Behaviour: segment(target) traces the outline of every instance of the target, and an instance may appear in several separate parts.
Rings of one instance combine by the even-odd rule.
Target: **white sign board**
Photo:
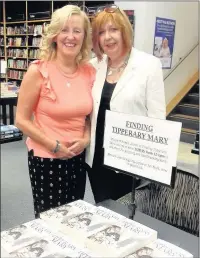
[[[131,174],[162,183],[167,185],[171,185],[172,171],[173,167],[176,167],[176,163],[180,137],[181,131],[182,123],[165,120],[151,118],[108,111],[106,111],[106,115],[104,139],[104,165],[105,165],[117,170],[127,172]]]

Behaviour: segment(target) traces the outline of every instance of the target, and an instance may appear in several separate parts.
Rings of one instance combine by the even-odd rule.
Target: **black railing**
[[[194,45],[196,46],[193,46],[189,52],[184,56],[180,58],[178,63],[172,68],[168,74],[164,76],[164,80],[166,80],[173,72],[188,56],[196,49],[197,46],[198,48],[199,43],[199,42]]]

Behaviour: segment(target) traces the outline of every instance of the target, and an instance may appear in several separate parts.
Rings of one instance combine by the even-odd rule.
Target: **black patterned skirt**
[[[85,152],[71,159],[65,160],[50,158],[43,158],[34,156],[33,151],[28,151],[28,158],[29,172],[32,189],[33,199],[34,205],[35,217],[38,218],[40,213],[55,207],[66,204],[75,200],[82,199],[84,198],[85,189],[86,181],[86,175]]]

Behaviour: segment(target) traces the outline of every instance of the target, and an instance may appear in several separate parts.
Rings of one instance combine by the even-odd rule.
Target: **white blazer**
[[[133,48],[132,49],[128,63],[122,75],[116,85],[111,98],[110,105],[110,110],[120,112],[156,118],[165,119],[166,115],[166,109],[164,87],[162,68],[160,60],[152,55],[146,53]],[[97,117],[103,88],[106,76],[107,68],[107,57],[105,54],[102,61],[98,62],[97,58],[92,59],[91,62],[96,70],[96,79],[94,83],[92,91],[93,99],[93,111],[91,115],[91,140],[86,152],[86,163],[92,168],[95,146],[95,140]]]

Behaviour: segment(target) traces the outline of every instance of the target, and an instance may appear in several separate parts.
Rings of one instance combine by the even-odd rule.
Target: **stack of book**
[[[56,231],[51,229],[43,220],[37,219],[13,228],[7,231],[1,232],[1,244],[3,251],[0,257],[61,257],[59,258],[75,257],[86,258],[93,257],[87,249],[81,249],[73,243],[71,241],[68,237]],[[4,256],[2,256],[3,252]]]
[[[176,246],[166,241],[159,239],[158,239],[153,242],[152,243],[141,248],[132,254],[126,257],[127,258],[144,258],[142,257],[149,258],[176,258],[183,257],[192,258],[193,256],[193,255],[179,247]]]
[[[123,216],[101,206],[97,207],[80,200],[79,200],[42,213],[40,218],[3,232],[1,234],[1,241],[5,256],[10,257],[89,257],[120,257],[124,258],[159,257],[182,257],[193,258],[192,254],[172,244],[157,238],[157,232],[154,230],[141,224],[126,218]]]
[[[0,82],[0,86],[1,98],[12,97],[17,97],[18,89],[18,87],[15,87],[17,86],[10,83],[2,82],[1,84]]]
[[[22,139],[23,134],[16,126],[12,125],[1,125],[0,128],[1,132],[0,137],[0,142],[4,142],[4,141],[9,139],[9,140],[13,139],[11,140],[17,140]]]

